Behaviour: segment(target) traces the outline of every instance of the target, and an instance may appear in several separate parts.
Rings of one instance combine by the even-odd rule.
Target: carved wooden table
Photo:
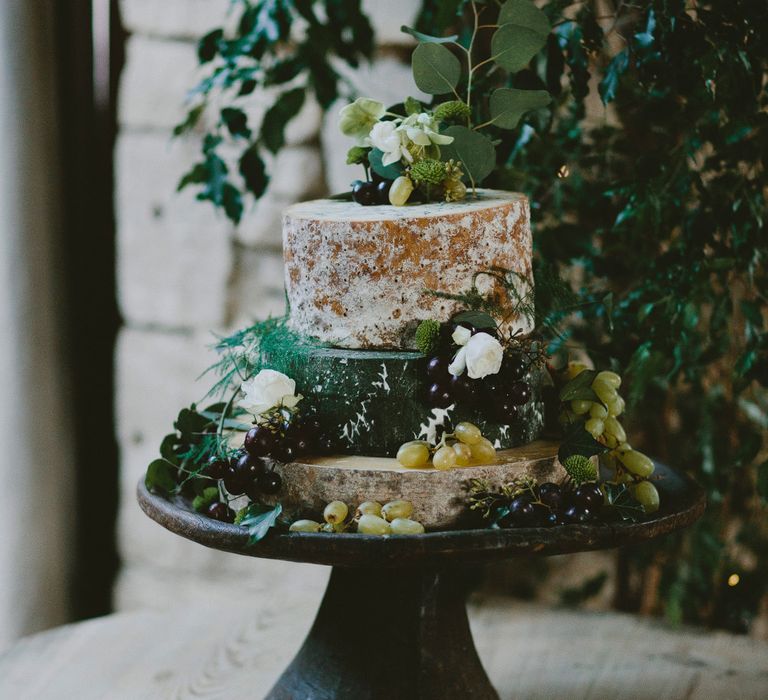
[[[657,463],[662,509],[642,522],[572,525],[550,528],[483,529],[439,532],[413,536],[381,536],[289,533],[272,532],[255,546],[247,546],[248,533],[241,527],[212,520],[192,511],[182,499],[169,500],[148,492],[141,482],[138,488],[139,504],[147,515],[171,531],[206,546],[243,555],[329,565],[333,568],[329,584],[313,625],[301,649],[267,696],[271,700],[339,699],[374,700],[410,697],[426,700],[498,699],[477,655],[465,612],[468,567],[503,558],[540,556],[624,546],[652,539],[694,523],[705,510],[704,492],[691,479]]]

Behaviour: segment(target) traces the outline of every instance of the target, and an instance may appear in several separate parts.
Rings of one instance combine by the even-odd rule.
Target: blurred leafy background
[[[553,0],[541,4],[554,27],[546,47],[521,73],[487,72],[474,93],[487,96],[497,86],[548,90],[556,98],[551,108],[529,114],[514,131],[498,130],[497,168],[483,185],[526,192],[532,200],[537,259],[556,265],[586,299],[600,300],[569,319],[567,339],[550,349],[555,354],[583,347],[597,366],[619,368],[627,375],[633,445],[691,472],[707,490],[709,505],[705,517],[687,532],[650,545],[618,553],[615,607],[746,632],[757,615],[768,612],[768,299],[765,157],[768,153],[768,4],[763,0],[654,0],[647,2]],[[202,158],[182,180],[236,221],[242,217],[245,198],[262,196],[269,181],[268,158],[283,147],[285,127],[311,92],[323,108],[356,95],[338,65],[356,66],[372,57],[375,43],[371,27],[357,0],[234,0],[240,19],[233,35],[216,28],[200,40],[198,54],[210,73],[193,91],[189,118],[175,130],[179,135],[195,126],[205,110],[218,110],[217,127],[204,137]],[[468,0],[424,0],[416,29],[431,35],[470,33],[473,15]],[[274,88],[275,98],[258,129],[251,128],[241,105],[256,88]],[[493,25],[500,3],[479,1],[483,23]],[[479,60],[489,55],[491,31],[474,46]],[[238,154],[235,169],[219,152],[234,143]],[[603,583],[587,580],[584,595],[592,595]]]

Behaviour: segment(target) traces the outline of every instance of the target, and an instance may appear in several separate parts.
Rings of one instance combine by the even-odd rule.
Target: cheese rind
[[[416,327],[424,318],[445,321],[466,306],[461,302],[434,296],[429,290],[452,294],[468,292],[475,274],[494,267],[512,270],[522,277],[518,292],[525,295],[531,278],[531,237],[528,199],[522,194],[479,189],[477,198],[469,197],[462,202],[425,204],[401,207],[383,206],[364,207],[355,203],[324,200],[300,203],[287,209],[283,218],[283,245],[286,287],[290,310],[289,327],[301,334],[338,347],[365,349],[414,349]],[[503,329],[530,331],[530,320],[511,313],[513,300],[509,300],[497,280],[483,275],[476,278],[479,293],[492,296],[509,309]]]

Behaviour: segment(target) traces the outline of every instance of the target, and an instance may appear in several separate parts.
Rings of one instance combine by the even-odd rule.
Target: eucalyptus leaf
[[[385,166],[382,163],[383,152],[378,149],[372,149],[368,156],[368,160],[371,167],[377,174],[386,179],[393,180],[403,174],[403,168],[400,162],[398,162]]]
[[[546,36],[529,28],[513,24],[504,24],[497,29],[492,38],[491,45],[492,56],[496,63],[506,70],[513,73],[525,68],[533,57],[542,49],[546,42]]]
[[[599,402],[600,400],[594,391],[591,387],[592,383],[597,375],[596,370],[584,370],[564,385],[561,390],[559,397],[561,401],[566,402],[577,400],[585,400]]]
[[[456,43],[458,39],[458,35],[453,35],[442,37],[432,36],[421,32],[405,25],[401,25],[401,30],[402,32],[410,35],[424,43],[434,43],[438,44],[451,43]]]
[[[176,488],[175,467],[165,459],[156,459],[149,464],[145,478],[145,485],[148,490],[165,495],[173,493]]]
[[[478,184],[494,170],[496,163],[496,153],[491,139],[483,134],[460,125],[455,125],[447,128],[443,133],[454,138],[453,142],[441,147],[441,155],[443,160],[453,159],[462,163],[464,172],[474,184]]]
[[[497,327],[496,321],[488,313],[477,310],[467,310],[459,313],[453,316],[451,320],[458,324],[466,324],[471,325],[480,330],[495,330]]]
[[[514,129],[518,124],[520,119],[526,112],[546,107],[551,101],[551,97],[547,91],[541,90],[523,90],[512,88],[499,88],[492,93],[490,99],[490,114],[494,125],[504,129]]]
[[[501,7],[499,12],[498,21],[498,25],[513,24],[530,29],[532,31],[545,37],[551,30],[551,26],[545,13],[537,7],[529,0],[508,0]]]
[[[247,528],[249,533],[248,545],[255,544],[266,536],[270,528],[274,526],[278,518],[282,512],[282,506],[278,502],[274,507],[266,506],[259,504],[251,504],[246,511],[245,517],[241,520],[240,525]]]
[[[437,95],[452,92],[458,83],[461,76],[461,65],[457,57],[441,44],[429,43],[421,43],[415,49],[412,56],[412,68],[414,79],[418,88],[426,93]]]

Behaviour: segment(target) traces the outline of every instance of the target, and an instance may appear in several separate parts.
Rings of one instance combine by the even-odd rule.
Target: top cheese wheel
[[[531,237],[528,199],[522,194],[482,189],[460,202],[419,204],[401,207],[387,206],[362,206],[356,203],[322,200],[299,203],[285,210],[283,218],[283,244],[286,288],[290,309],[290,327],[297,332],[337,347],[364,349],[411,349],[415,347],[415,328],[424,318],[445,321],[466,307],[463,303],[434,296],[429,290],[455,294],[469,291],[474,274],[495,267],[513,270],[531,281]],[[480,294],[492,295],[508,308],[503,325],[509,330],[531,331],[529,320],[513,314],[513,303],[498,282],[483,274],[476,279]],[[527,286],[523,282],[517,291],[524,294]]]

